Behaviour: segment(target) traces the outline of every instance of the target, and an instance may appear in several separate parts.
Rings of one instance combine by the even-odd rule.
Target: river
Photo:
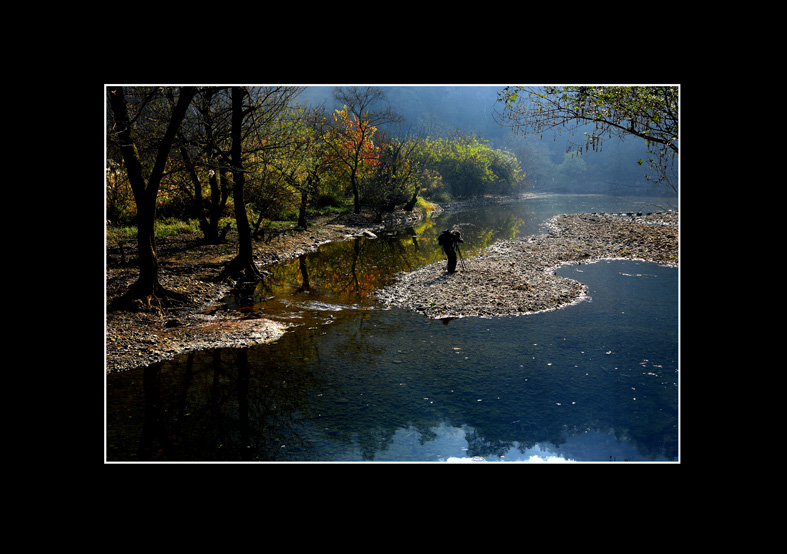
[[[293,325],[276,343],[248,348],[194,352],[144,368],[107,376],[107,461],[294,462],[544,462],[679,461],[679,270],[639,261],[607,261],[559,268],[558,273],[587,284],[589,299],[561,310],[518,317],[440,321],[398,309],[384,309],[372,299],[373,291],[390,282],[394,275],[443,258],[435,242],[441,230],[458,225],[463,231],[465,261],[495,241],[542,233],[545,220],[558,213],[660,211],[671,199],[593,195],[541,195],[513,203],[445,214],[411,229],[324,245],[318,251],[272,268],[273,274],[254,289],[226,299],[220,309],[240,312],[246,317],[270,317]]]

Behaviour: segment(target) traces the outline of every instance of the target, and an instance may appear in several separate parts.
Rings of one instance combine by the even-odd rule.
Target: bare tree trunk
[[[261,276],[253,260],[253,254],[251,230],[246,211],[244,197],[245,173],[243,168],[242,151],[243,98],[247,94],[241,87],[232,87],[232,102],[231,157],[233,181],[234,210],[236,219],[238,238],[238,255],[230,262],[227,272],[231,275],[243,274],[246,279],[251,280],[259,279]]]
[[[194,87],[182,87],[163,138],[159,144],[154,165],[149,176],[145,179],[135,143],[131,133],[131,124],[123,88],[118,87],[109,91],[110,106],[115,117],[118,141],[136,203],[138,216],[138,249],[140,272],[138,279],[130,288],[129,295],[136,298],[155,297],[166,292],[159,283],[154,228],[157,195],[161,179],[178,129],[186,114],[189,105],[198,90]]]
[[[307,228],[306,213],[307,206],[308,202],[308,192],[305,190],[301,190],[301,200],[299,208],[298,225],[301,228],[305,230]]]
[[[357,183],[356,175],[356,171],[352,171],[351,176],[351,182],[354,199],[354,214],[360,214],[360,202],[359,189]]]
[[[205,234],[209,242],[217,244],[223,242],[226,230],[219,234],[219,222],[228,198],[228,188],[226,185],[226,173],[216,165],[213,169],[213,173],[209,178],[211,196],[208,220],[208,233]],[[219,176],[221,180],[219,183]]]

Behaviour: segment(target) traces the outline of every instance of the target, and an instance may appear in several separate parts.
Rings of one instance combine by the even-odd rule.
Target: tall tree
[[[284,181],[300,196],[298,226],[303,229],[307,228],[306,213],[309,200],[320,190],[323,175],[332,168],[332,159],[325,152],[325,139],[328,127],[327,119],[322,108],[301,108],[286,122],[290,135],[287,147],[281,151],[278,159],[272,162],[272,166],[280,173]]]
[[[232,101],[231,130],[231,149],[230,154],[232,171],[234,210],[236,220],[238,236],[238,255],[229,263],[228,274],[243,274],[247,280],[255,280],[260,278],[260,274],[253,259],[251,228],[248,220],[244,198],[244,190],[246,174],[243,161],[244,118],[253,108],[244,109],[243,99],[250,96],[248,90],[243,87],[232,87],[231,96]]]
[[[267,164],[267,153],[284,148],[288,134],[281,135],[279,120],[287,109],[289,103],[301,90],[297,87],[231,87],[231,135],[229,157],[233,182],[233,196],[238,236],[238,254],[231,262],[225,272],[230,275],[242,274],[245,279],[253,281],[262,277],[253,260],[253,249],[251,228],[246,211],[247,186],[260,186],[256,175]],[[267,210],[268,206],[258,206],[258,210]]]
[[[575,145],[585,149],[600,150],[604,141],[613,137],[635,136],[646,140],[650,156],[648,160],[650,166],[656,173],[655,181],[664,182],[676,189],[678,185],[671,183],[671,175],[678,153],[678,103],[679,89],[675,86],[548,86],[544,87],[506,87],[498,93],[498,100],[503,106],[502,111],[497,110],[498,122],[519,131],[537,133],[543,137],[544,130],[553,130],[557,134],[567,129],[572,136],[581,130],[585,139],[583,144]]]
[[[336,99],[344,104],[344,109],[336,113],[345,114],[338,118],[333,139],[328,143],[337,159],[348,168],[354,199],[354,213],[360,213],[359,172],[367,159],[367,154],[372,137],[379,126],[389,123],[399,123],[403,119],[388,107],[371,109],[374,104],[385,100],[385,93],[378,87],[350,87],[336,89],[334,95]]]
[[[175,104],[170,113],[163,135],[152,140],[158,144],[153,164],[147,175],[140,157],[133,128],[140,112],[134,118],[130,117],[126,95],[123,87],[108,87],[109,103],[114,119],[113,140],[120,150],[137,207],[138,227],[138,250],[140,273],[138,279],[130,288],[128,297],[153,299],[172,295],[171,291],[166,291],[159,282],[154,226],[156,210],[156,201],[160,185],[174,140],[191,102],[197,91],[196,87],[181,87]],[[140,110],[154,99],[159,92],[154,89],[147,93],[141,102]]]

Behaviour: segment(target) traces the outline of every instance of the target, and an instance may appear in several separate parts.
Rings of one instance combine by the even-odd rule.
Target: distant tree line
[[[385,106],[384,93],[377,87],[338,88],[334,96],[344,107],[333,112],[298,102],[299,87],[107,87],[107,146],[106,215],[115,224],[136,222],[141,276],[131,289],[131,297],[165,298],[172,295],[159,284],[153,224],[160,214],[197,220],[207,242],[217,243],[225,239],[228,215],[238,232],[239,253],[227,272],[253,279],[259,275],[252,259],[252,238],[271,221],[296,218],[299,226],[306,227],[309,208],[349,208],[356,214],[367,208],[378,215],[399,207],[412,211],[420,196],[438,201],[480,195],[513,193],[520,189],[525,175],[513,153],[490,147],[483,138],[460,133],[440,138],[386,131],[391,125],[403,123],[402,118]]]

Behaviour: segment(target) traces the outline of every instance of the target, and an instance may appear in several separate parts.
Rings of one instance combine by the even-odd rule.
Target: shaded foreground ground
[[[639,259],[678,266],[678,212],[642,216],[619,214],[594,214],[562,215],[551,218],[548,223],[550,231],[543,235],[496,243],[480,256],[465,260],[457,273],[449,274],[445,271],[445,262],[435,263],[399,277],[396,283],[377,293],[378,300],[386,304],[416,311],[432,318],[451,318],[471,316],[486,317],[518,315],[556,309],[581,299],[587,289],[580,282],[555,275],[554,270],[562,264],[587,263],[607,258]]]
[[[480,256],[465,260],[458,273],[447,275],[444,261],[402,275],[394,285],[377,293],[380,303],[414,310],[432,318],[475,316],[489,317],[529,313],[558,308],[577,301],[586,289],[581,283],[554,275],[554,269],[563,263],[585,263],[604,258],[644,259],[670,265],[678,264],[678,214],[671,212],[649,216],[598,214],[562,215],[550,219],[548,233],[495,244]],[[165,287],[185,295],[189,300],[167,306],[138,305],[135,310],[112,310],[112,302],[125,292],[138,275],[138,267],[121,263],[120,247],[107,244],[106,291],[106,371],[121,371],[150,364],[189,351],[221,347],[240,347],[276,340],[286,329],[285,325],[258,316],[209,315],[206,309],[229,292],[235,282],[216,279],[225,265],[236,253],[236,243],[231,240],[221,245],[202,245],[198,236],[180,236],[159,241],[160,280]],[[375,226],[367,218],[349,215],[336,218],[321,218],[307,231],[287,231],[255,244],[255,260],[262,269],[267,265],[296,257],[325,243],[344,239]],[[123,256],[133,260],[133,247],[126,246]]]

